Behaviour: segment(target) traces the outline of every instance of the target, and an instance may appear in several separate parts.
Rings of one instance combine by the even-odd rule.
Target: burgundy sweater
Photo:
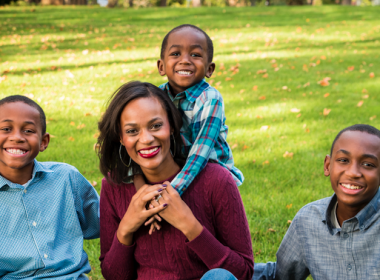
[[[182,196],[183,201],[187,204],[203,227],[201,234],[189,242],[184,234],[163,220],[161,230],[148,235],[149,227],[142,225],[138,231],[134,233],[134,244],[130,246],[125,246],[118,241],[116,234],[119,224],[125,213],[133,196],[136,192],[133,184],[110,185],[103,178],[100,201],[100,232],[101,254],[100,258],[103,277],[110,280],[127,279],[151,280],[156,279],[200,279],[204,273],[213,268],[223,268],[231,272],[239,279],[251,279],[253,275],[253,257],[250,233],[242,201],[235,182],[229,172],[218,164],[208,163]]]

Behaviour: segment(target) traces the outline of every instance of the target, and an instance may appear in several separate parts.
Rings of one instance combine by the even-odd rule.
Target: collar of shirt
[[[200,82],[182,92],[178,93],[174,98],[170,91],[169,82],[165,83],[162,87],[168,92],[171,99],[174,100],[183,98],[183,96],[186,96],[186,98],[189,102],[193,103],[209,85],[205,80],[206,79],[202,79]]]
[[[35,159],[34,160],[34,165],[32,175],[31,181],[30,179],[28,186],[37,176],[41,173],[55,172],[53,170],[49,169],[46,168]],[[8,186],[9,188],[13,188],[24,189],[24,187],[22,185],[15,183],[12,182],[0,175],[0,188],[1,190],[4,186]]]
[[[330,201],[325,209],[320,209],[322,218],[323,216],[322,222],[326,224],[330,234],[334,235],[341,231],[345,224],[348,223],[357,222],[357,225],[352,229],[355,230],[360,229],[358,230],[362,231],[370,227],[373,222],[378,218],[376,214],[379,214],[380,206],[380,193],[378,190],[376,194],[372,199],[356,216],[348,220],[344,221],[340,228],[334,228],[331,219],[331,212],[336,203],[337,199],[336,194],[331,197]]]

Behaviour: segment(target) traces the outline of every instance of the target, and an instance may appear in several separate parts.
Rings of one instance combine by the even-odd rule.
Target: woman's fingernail
[[[159,189],[158,192],[162,192],[163,190],[164,189]]]
[[[163,207],[167,207],[169,205],[165,203],[163,206]]]
[[[167,187],[167,185],[165,184],[161,185],[164,187]]]

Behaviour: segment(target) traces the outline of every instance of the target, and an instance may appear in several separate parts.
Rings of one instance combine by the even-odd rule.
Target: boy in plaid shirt
[[[171,183],[181,196],[193,180],[202,170],[209,161],[218,163],[227,169],[235,180],[237,186],[241,185],[244,179],[242,172],[235,167],[231,150],[226,140],[228,128],[225,124],[225,116],[223,99],[220,93],[206,82],[204,78],[210,78],[215,69],[215,65],[212,61],[213,57],[213,44],[209,36],[201,29],[193,25],[185,24],[172,29],[164,38],[161,49],[161,58],[158,62],[159,75],[168,77],[168,82],[159,87],[165,91],[182,114],[183,124],[181,131],[184,147],[184,152],[187,157],[186,163],[180,172]]]

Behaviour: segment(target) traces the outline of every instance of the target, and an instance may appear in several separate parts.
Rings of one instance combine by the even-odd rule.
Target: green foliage
[[[15,94],[23,94],[31,97],[44,107],[48,120],[48,131],[54,136],[47,150],[39,155],[38,160],[67,162],[77,167],[99,191],[102,177],[98,169],[98,160],[93,149],[97,134],[97,123],[109,97],[121,84],[131,80],[148,81],[158,85],[166,81],[156,72],[156,61],[159,57],[161,40],[168,31],[179,24],[188,23],[197,24],[210,35],[214,42],[216,70],[209,82],[220,90],[224,98],[229,131],[228,140],[232,148],[236,165],[245,174],[245,181],[240,190],[249,222],[256,262],[275,260],[275,254],[289,223],[304,204],[333,194],[328,179],[323,176],[323,161],[337,132],[348,125],[365,122],[380,128],[379,97],[380,68],[379,49],[380,33],[379,7],[352,7],[330,6],[312,7],[192,8],[107,9],[94,6],[61,6],[57,7],[0,7],[0,97]],[[91,279],[101,279],[99,264],[99,240],[85,243],[93,270]]]

